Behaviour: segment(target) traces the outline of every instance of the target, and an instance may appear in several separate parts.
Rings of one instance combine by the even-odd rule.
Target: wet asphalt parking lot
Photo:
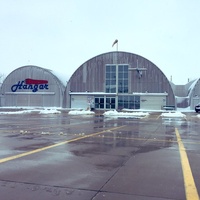
[[[71,116],[64,112],[60,114],[40,114],[34,113],[30,114],[10,115],[0,115],[0,200],[58,200],[144,200],[194,200],[199,199],[200,189],[200,121],[195,112],[185,113],[187,118],[168,118],[164,119],[159,115],[162,113],[152,113],[147,117],[138,119],[132,118],[109,118],[101,115],[89,116]]]

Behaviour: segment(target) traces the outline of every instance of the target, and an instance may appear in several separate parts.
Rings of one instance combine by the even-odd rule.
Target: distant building
[[[194,110],[195,105],[199,103],[200,101],[200,79],[197,79],[193,80],[184,85],[176,85],[172,83],[171,84],[174,91],[175,96],[176,100],[176,104],[178,108],[188,108],[192,110]]]

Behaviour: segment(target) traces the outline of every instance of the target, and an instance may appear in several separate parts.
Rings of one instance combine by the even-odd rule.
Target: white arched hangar
[[[36,106],[41,107],[61,107],[65,106],[64,96],[65,86],[59,78],[50,70],[46,69],[36,66],[28,65],[30,66],[25,66],[18,68],[10,73],[6,78],[3,83],[1,87],[1,107],[34,107]]]

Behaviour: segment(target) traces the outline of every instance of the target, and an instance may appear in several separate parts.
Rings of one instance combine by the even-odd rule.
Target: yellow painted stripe
[[[183,143],[180,136],[178,129],[177,128],[175,129],[178,145],[179,145],[179,149],[181,160],[183,174],[186,197],[187,200],[199,200],[199,196],[198,193],[194,180],[190,166],[186,151]]]
[[[161,115],[157,115],[159,116],[155,119],[158,120],[159,119]]]
[[[117,127],[106,130],[100,132],[94,133],[87,135],[85,135],[80,137],[65,141],[52,145],[37,149],[27,152],[22,153],[17,155],[12,156],[1,159],[0,158],[0,163],[8,162],[9,161],[23,157],[29,155],[36,153],[52,148],[63,145],[67,143],[68,143],[80,140],[85,138],[92,137],[103,133],[107,133],[105,132],[109,130],[111,131],[117,129],[123,128],[125,126],[119,126],[121,127]]]

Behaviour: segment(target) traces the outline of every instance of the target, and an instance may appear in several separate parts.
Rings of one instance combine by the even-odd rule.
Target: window
[[[128,93],[128,66],[127,64],[123,65],[119,64],[121,65],[106,65],[106,93],[116,93],[118,90],[118,93]]]
[[[106,93],[116,93],[116,65],[106,65]]]
[[[128,93],[128,65],[119,65],[118,68],[118,92],[121,93]]]
[[[140,107],[140,96],[119,96],[118,99],[118,108],[121,109],[125,108],[130,109],[139,109]]]

